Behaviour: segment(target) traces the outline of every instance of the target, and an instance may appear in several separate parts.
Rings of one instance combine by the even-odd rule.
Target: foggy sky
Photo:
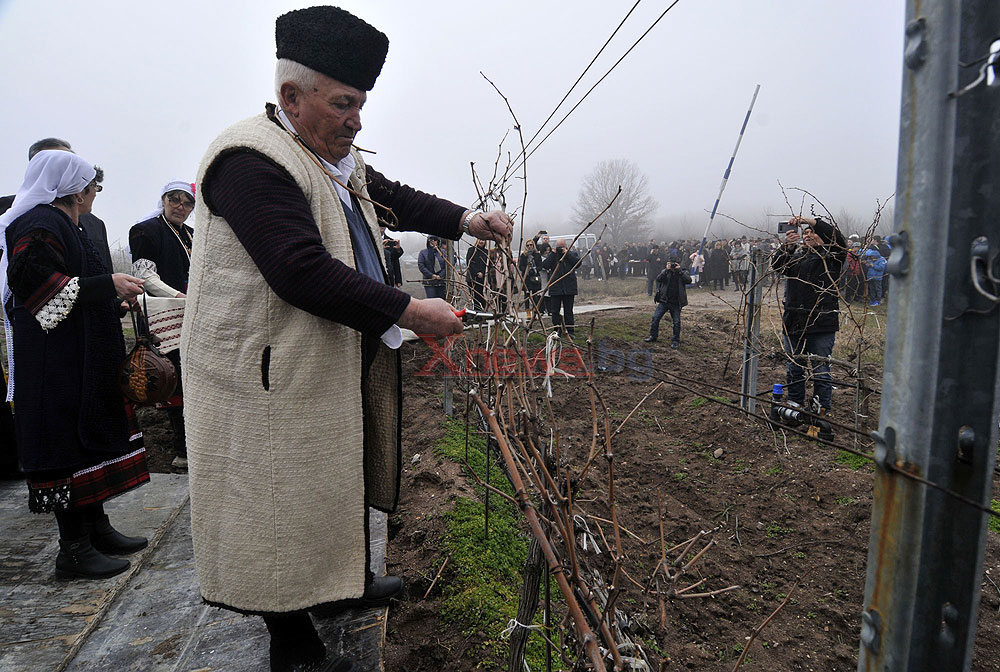
[[[808,189],[836,215],[846,210],[869,222],[877,201],[890,197],[895,187],[904,10],[904,0],[682,0],[528,161],[525,230],[568,228],[582,180],[602,159],[632,159],[649,178],[650,194],[659,202],[658,219],[675,223],[683,219],[701,235],[756,83],[762,87],[720,209],[748,224],[764,225],[764,213],[790,214],[779,184]],[[260,112],[273,99],[274,18],[283,12],[315,3],[254,0],[239,3],[0,0],[0,75],[6,92],[0,148],[0,192],[13,193],[22,181],[28,144],[46,135],[69,139],[78,153],[106,169],[106,179],[93,211],[107,222],[110,241],[126,241],[128,228],[154,206],[161,186],[172,179],[194,180],[205,147],[228,124]],[[508,107],[479,72],[489,77],[508,98],[526,139],[532,135],[634,3],[570,1],[481,3],[445,1],[344,0],[339,4],[388,34],[388,59],[364,110],[358,144],[377,153],[366,160],[389,177],[469,206],[476,199],[469,162],[488,180],[505,134],[503,152],[520,150]],[[670,2],[644,0],[570,98],[564,112],[614,63]],[[508,209],[521,208],[520,178],[508,190]],[[787,192],[794,211],[801,207],[801,193]]]

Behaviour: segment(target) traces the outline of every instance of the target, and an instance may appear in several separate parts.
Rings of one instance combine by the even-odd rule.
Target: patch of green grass
[[[710,395],[706,397],[702,396],[697,397],[690,402],[691,407],[695,409],[701,408],[710,401],[720,402],[725,404],[729,404],[729,399],[725,397],[721,396]]]
[[[527,556],[528,538],[520,527],[521,517],[514,505],[493,493],[490,498],[490,524],[488,538],[485,529],[484,487],[475,485],[476,498],[458,497],[453,508],[445,513],[446,530],[442,545],[443,550],[452,556],[448,567],[453,576],[444,586],[441,613],[444,620],[460,628],[463,634],[487,633],[481,648],[476,655],[481,658],[480,668],[498,670],[504,668],[509,642],[499,636],[508,621],[516,616],[524,562]],[[435,453],[459,463],[465,460],[465,428],[460,422],[447,422],[444,436],[435,447]],[[472,431],[469,436],[468,464],[482,479],[486,472],[486,439],[481,435]],[[526,658],[531,669],[540,669],[544,664],[544,646],[540,637],[531,637],[528,643]],[[513,490],[506,476],[495,460],[491,460],[489,481],[492,486],[512,496]]]
[[[796,551],[798,552],[793,553],[793,557],[797,559],[803,559],[807,558],[805,553],[801,551]]]
[[[766,470],[765,473],[768,475],[779,475],[783,473],[783,468],[779,465],[774,465]]]
[[[1000,519],[995,516],[990,516],[988,523],[989,530],[996,533],[1000,533]],[[1000,500],[994,499],[991,502],[991,509],[1000,514]]]
[[[675,472],[672,476],[673,480],[677,481],[681,481],[687,478],[688,474],[685,472],[681,471],[679,472]]]
[[[749,466],[744,458],[738,458],[733,465],[733,473],[737,474],[749,472]]]
[[[856,501],[853,497],[846,496],[842,496],[835,499],[836,503],[843,506],[848,506],[852,504]]]
[[[784,535],[792,531],[790,528],[787,528],[772,520],[765,528],[766,536],[770,538],[773,538]]]
[[[648,323],[644,324],[632,323],[622,320],[595,321],[594,332],[594,341],[597,342],[607,338],[623,341],[632,342],[636,341],[648,335]]]
[[[834,459],[835,462],[846,465],[855,470],[859,470],[866,467],[871,468],[872,462],[868,459],[840,449],[838,449]]]

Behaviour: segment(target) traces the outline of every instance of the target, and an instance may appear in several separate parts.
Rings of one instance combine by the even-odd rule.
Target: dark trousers
[[[446,289],[444,285],[424,285],[426,298],[440,298],[444,299],[446,294]]]
[[[560,328],[560,333],[565,331],[571,335],[574,335],[574,322],[573,307],[575,295],[554,295],[549,297],[549,306],[552,317],[552,324]]]
[[[650,327],[650,336],[654,339],[658,339],[660,320],[669,312],[671,316],[673,326],[672,341],[680,343],[681,323],[681,306],[674,304],[670,304],[658,302],[654,311]]]
[[[527,287],[525,293],[524,301],[525,309],[529,311],[538,312],[540,309],[540,303],[542,298],[540,285],[537,287]]]
[[[469,284],[472,294],[473,305],[476,310],[483,310],[486,304],[485,281],[477,279],[473,279]]]
[[[834,346],[836,332],[818,334],[797,335],[790,339],[788,335],[783,335],[785,353],[789,356],[786,366],[786,385],[789,401],[805,406],[806,385],[805,367],[810,364],[810,360],[803,355],[814,355],[820,357],[830,357]],[[814,394],[818,396],[821,408],[831,409],[833,385],[829,364],[812,361],[812,374]]]

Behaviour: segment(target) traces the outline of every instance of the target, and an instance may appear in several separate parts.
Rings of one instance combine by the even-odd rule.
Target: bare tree
[[[658,208],[658,204],[648,193],[648,180],[635,163],[624,159],[604,160],[585,178],[574,213],[577,223],[587,223],[610,202],[621,187],[621,194],[602,217],[602,223],[606,224],[606,236],[612,244],[619,245],[627,241],[638,241],[644,239],[651,223],[651,218]]]

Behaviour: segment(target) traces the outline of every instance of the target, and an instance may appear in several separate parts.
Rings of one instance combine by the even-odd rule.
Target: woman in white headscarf
[[[89,212],[97,193],[94,166],[72,152],[40,151],[30,162],[11,209],[0,218],[4,264],[0,263],[8,350],[11,356],[9,397],[15,402],[15,421],[21,467],[28,477],[30,510],[55,513],[60,535],[56,569],[61,574],[91,578],[111,576],[128,569],[128,560],[108,556],[132,553],[146,546],[146,538],[123,536],[111,526],[102,502],[149,481],[140,434],[133,430],[118,382],[118,371],[126,352],[118,313],[122,300],[132,301],[142,290],[142,280],[124,273],[108,274],[89,238],[78,223],[80,215]]]
[[[187,289],[193,233],[193,229],[185,223],[195,206],[194,184],[183,181],[172,181],[164,186],[156,209],[130,229],[129,241],[133,262],[132,274],[145,280],[144,288],[150,297],[185,298]],[[172,427],[174,458],[172,466],[181,471],[187,470],[187,455],[183,419],[183,392],[179,381],[174,395],[158,407],[165,408]],[[164,353],[174,364],[180,381],[180,363],[179,351],[175,349],[163,349]],[[179,314],[183,309],[174,305],[178,302],[157,302],[165,308]],[[150,306],[151,313],[158,309]]]

